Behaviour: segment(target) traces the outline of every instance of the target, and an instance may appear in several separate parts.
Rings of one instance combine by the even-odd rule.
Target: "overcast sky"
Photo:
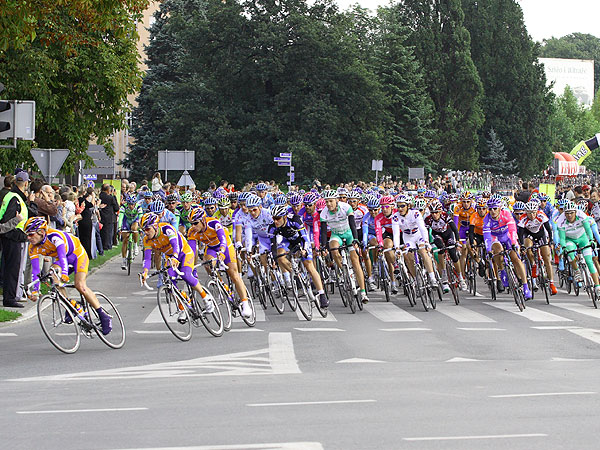
[[[527,30],[534,40],[540,41],[552,37],[561,37],[574,32],[588,33],[600,38],[600,0],[517,0],[523,10]],[[341,9],[346,9],[349,5],[357,3],[374,11],[380,5],[387,5],[389,0],[336,0]]]

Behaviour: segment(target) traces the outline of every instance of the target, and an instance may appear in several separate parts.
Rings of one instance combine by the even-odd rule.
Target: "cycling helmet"
[[[271,212],[272,217],[282,217],[287,215],[288,211],[288,207],[285,205],[276,205],[272,207]]]
[[[359,194],[363,194],[363,190],[359,187],[355,187],[352,191],[354,192],[358,192]]]
[[[212,197],[209,197],[204,199],[204,205],[207,206],[217,205],[218,200],[216,198]]]
[[[565,212],[570,211],[576,211],[577,209],[577,205],[572,201],[566,201],[564,208]]]
[[[126,203],[131,205],[136,203],[137,201],[137,199],[135,195],[128,195],[125,197],[125,201]]]
[[[351,190],[348,195],[348,199],[354,199],[359,200],[361,197],[361,193],[356,190]]]
[[[241,192],[238,197],[238,202],[246,202],[246,200],[253,194],[251,194],[248,192]]]
[[[563,198],[562,198],[558,200],[557,201],[556,203],[559,208],[564,208],[565,204],[569,201],[567,199]]]
[[[487,207],[491,209],[492,208],[500,208],[501,206],[501,202],[499,199],[495,198],[492,196],[487,202]]]
[[[524,210],[526,206],[524,202],[520,201],[518,201],[514,203],[513,207],[513,211],[522,211]]]
[[[283,194],[276,196],[276,198],[274,200],[274,204],[277,205],[286,205],[287,203],[287,197],[284,195]]]
[[[218,200],[226,196],[225,192],[222,190],[218,189],[213,193],[212,197]]]
[[[473,200],[473,196],[471,192],[469,191],[465,191],[461,193],[460,200],[463,201],[470,200],[468,201]]]
[[[501,195],[496,193],[497,194],[493,194],[490,198],[495,199],[499,201],[503,198],[502,197]]]
[[[228,194],[228,197],[231,202],[234,202],[238,200],[239,193],[237,192],[232,192]]]
[[[47,231],[48,225],[47,221],[42,217],[32,217],[27,220],[24,226],[24,233],[28,234],[36,232],[43,230],[43,231]]]
[[[194,198],[192,193],[189,191],[187,191],[182,194],[181,194],[180,198],[182,202],[193,202]]]
[[[539,204],[538,202],[530,201],[526,203],[524,209],[527,212],[537,212],[539,209]]]
[[[261,206],[262,201],[261,200],[258,196],[254,195],[250,195],[246,201],[246,205],[249,209],[250,208]]]
[[[538,199],[541,203],[541,201],[549,201],[550,199],[550,198],[547,194],[543,193],[541,193],[538,195]]]
[[[153,196],[152,192],[148,190],[144,190],[146,191],[142,191],[142,198],[149,199],[147,198],[152,198]]]
[[[226,209],[230,207],[231,205],[231,201],[228,197],[224,196],[217,201],[217,204],[219,208]]]
[[[482,197],[486,198],[490,198],[492,194],[491,193],[490,191],[482,191],[481,194]]]
[[[317,200],[316,205],[316,210],[319,212],[325,208],[326,207],[326,203],[324,199],[322,198],[321,198]]]
[[[166,200],[168,203],[177,202],[178,200],[178,195],[174,193],[166,196]]]
[[[423,199],[416,199],[414,203],[415,209],[420,210],[424,210],[427,206],[427,202]]]
[[[394,198],[391,196],[390,196],[387,195],[380,198],[380,205],[382,206],[386,205],[387,206],[392,206],[394,203]]]
[[[396,198],[395,200],[397,204],[405,203],[407,204],[411,203],[411,199],[406,195],[404,194],[399,194]]]
[[[380,206],[380,201],[376,196],[370,195],[366,203],[368,209],[378,209]]]
[[[317,202],[319,199],[318,195],[316,193],[312,192],[309,192],[304,195],[303,200],[304,204],[309,205],[310,205]]]
[[[147,229],[153,226],[158,225],[159,221],[159,218],[157,214],[152,212],[148,212],[143,215],[140,221],[140,225],[142,229]]]
[[[481,198],[477,200],[476,205],[477,208],[487,208],[487,201],[485,198]]]
[[[208,191],[206,191],[201,194],[201,197],[205,199],[208,198],[212,197],[212,194]]]
[[[530,195],[529,201],[538,199],[540,194],[535,192]]]
[[[436,196],[436,195],[435,191],[431,190],[427,190],[424,194],[424,197],[427,198],[435,198]]]
[[[149,206],[149,211],[154,213],[159,214],[163,212],[165,208],[165,205],[163,201],[159,200],[154,200]]]
[[[421,187],[417,189],[417,193],[420,194],[424,194],[426,191],[426,189],[422,187]]]
[[[332,190],[325,190],[322,195],[322,198],[325,199],[336,199],[338,198],[338,194],[336,191]]]
[[[188,216],[188,219],[190,223],[194,223],[199,222],[205,218],[206,217],[206,213],[204,209],[200,207],[195,207],[197,208],[192,208]]]
[[[577,204],[577,209],[584,212],[586,211],[587,205],[581,202],[580,202],[578,203]]]
[[[292,193],[289,197],[289,204],[293,206],[296,206],[301,204],[303,200],[302,195],[298,193]]]
[[[440,201],[436,199],[435,199],[430,203],[429,208],[431,212],[436,212],[443,211],[443,207]]]
[[[457,202],[458,200],[458,195],[455,193],[450,193],[448,197],[448,201],[451,203]]]
[[[259,191],[267,191],[268,189],[266,184],[264,183],[258,183],[256,186],[256,190]]]
[[[343,187],[339,187],[337,190],[338,197],[347,197],[349,193],[347,189]]]

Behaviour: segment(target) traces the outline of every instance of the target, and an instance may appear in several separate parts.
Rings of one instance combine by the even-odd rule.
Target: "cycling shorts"
[[[292,243],[286,239],[284,238],[281,243],[281,245],[277,248],[283,248],[286,252],[290,251],[290,247],[291,247],[293,251],[297,251],[299,248],[303,248],[302,244],[301,244],[297,242]],[[310,247],[308,248],[306,257],[301,257],[301,260],[306,261],[304,260],[312,261],[313,257],[312,253],[312,249]]]
[[[132,219],[128,219],[127,216],[124,216],[122,222],[121,230],[124,231],[131,231],[132,229],[131,227],[135,224],[139,222],[139,218]],[[131,222],[129,221],[132,220]]]
[[[354,239],[352,232],[352,230],[348,229],[348,230],[342,233],[337,233],[333,231],[331,233],[330,242],[335,240],[335,241],[339,243],[340,246],[344,245],[348,245],[352,243]]]
[[[236,253],[233,244],[229,244],[223,253],[225,254],[224,264],[228,265],[232,263],[236,264],[237,262]],[[218,258],[218,254],[220,251],[220,245],[215,246],[207,246],[205,252],[205,256],[210,256],[213,258]]]
[[[421,233],[416,233],[412,234],[402,233],[403,241],[407,249],[417,249],[423,247],[426,243],[420,234]]]

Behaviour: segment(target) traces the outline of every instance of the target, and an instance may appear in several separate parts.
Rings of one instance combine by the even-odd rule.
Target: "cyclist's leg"
[[[341,267],[342,261],[341,255],[339,251],[335,249],[338,249],[342,243],[342,239],[336,234],[332,233],[329,242],[330,252],[334,260],[338,267]]]
[[[387,263],[392,285],[395,285],[394,265],[395,263],[395,251],[389,251],[384,254]],[[393,242],[392,238],[386,237],[384,240],[384,244],[383,246],[385,250],[393,248]]]
[[[131,225],[131,230],[134,231],[138,231],[139,227],[139,223],[137,220],[132,224]],[[133,233],[133,239],[135,244],[137,245],[139,238],[139,233]]]

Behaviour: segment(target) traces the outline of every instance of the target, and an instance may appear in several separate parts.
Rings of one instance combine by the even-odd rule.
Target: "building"
[[[557,96],[563,95],[566,86],[569,86],[580,103],[587,106],[591,106],[594,99],[594,60],[588,60],[569,59],[553,58],[539,58],[539,62],[543,64],[548,84],[554,82],[552,90]]]

